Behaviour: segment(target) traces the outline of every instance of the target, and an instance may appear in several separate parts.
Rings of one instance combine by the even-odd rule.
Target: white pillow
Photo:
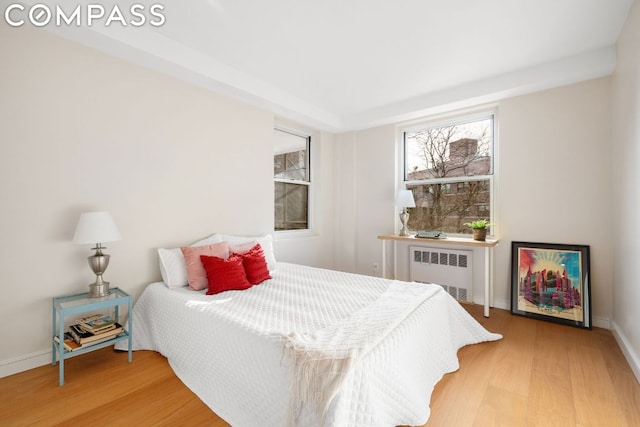
[[[214,234],[206,238],[196,242],[189,246],[193,247],[209,245],[220,243],[224,241],[221,234]]]
[[[180,248],[170,248],[172,249],[158,248],[159,261],[159,265],[162,278],[165,284],[170,288],[178,288],[186,286],[188,283],[186,264],[183,253]],[[190,245],[193,247],[210,245],[224,241],[220,234],[215,234]]]
[[[240,236],[219,234],[215,236],[220,236],[222,240],[228,242],[230,246],[238,245],[242,245],[246,243],[255,242],[260,243],[264,253],[268,268],[270,273],[273,273],[276,269],[277,264],[273,248],[273,239],[271,235],[257,236]]]

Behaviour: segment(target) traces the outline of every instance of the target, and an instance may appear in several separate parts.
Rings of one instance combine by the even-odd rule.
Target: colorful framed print
[[[557,244],[522,242],[512,242],[511,267],[512,280],[511,313],[527,317],[588,329],[592,328],[590,301],[591,303],[589,246],[581,245]]]

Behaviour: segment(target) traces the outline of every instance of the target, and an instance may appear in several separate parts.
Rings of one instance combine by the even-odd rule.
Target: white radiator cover
[[[473,302],[472,289],[472,280],[473,276],[472,265],[472,251],[447,249],[443,248],[411,246],[409,248],[410,280],[418,282],[440,284],[451,296],[460,301]]]

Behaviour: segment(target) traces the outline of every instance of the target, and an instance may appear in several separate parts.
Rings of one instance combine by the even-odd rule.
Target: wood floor
[[[431,399],[431,417],[426,427],[507,426],[605,426],[609,427],[640,426],[640,387],[610,332],[599,328],[590,331],[512,316],[508,311],[493,309],[489,319],[483,318],[481,305],[464,307],[490,331],[502,333],[505,337],[501,341],[468,346],[459,351],[460,370],[445,376],[435,389]],[[9,426],[206,426],[219,427],[229,425],[219,418],[177,379],[163,357],[154,352],[135,351],[132,364],[127,363],[127,355],[107,348],[66,360],[65,387],[57,387],[58,368],[50,365],[0,379],[0,426]]]

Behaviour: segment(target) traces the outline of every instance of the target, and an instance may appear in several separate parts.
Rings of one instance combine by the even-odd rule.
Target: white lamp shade
[[[81,214],[74,236],[73,243],[80,244],[94,244],[122,240],[121,235],[113,219],[112,215],[108,212],[85,212]]]
[[[396,202],[396,206],[399,207],[415,207],[415,201],[413,196],[413,192],[410,190],[400,190],[397,195]]]

